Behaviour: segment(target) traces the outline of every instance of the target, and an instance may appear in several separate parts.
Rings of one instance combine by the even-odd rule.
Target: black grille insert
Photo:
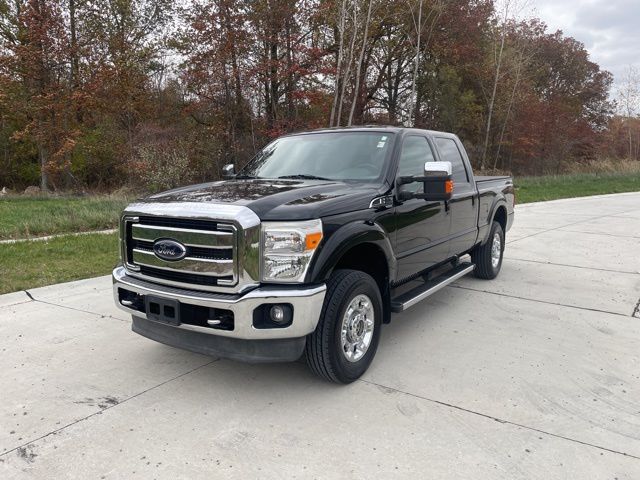
[[[197,274],[171,271],[140,265],[140,274],[151,276],[161,279],[177,282],[199,285],[214,286],[218,285],[218,280],[232,280],[232,276],[218,277],[212,277],[210,276]]]
[[[233,311],[224,309],[212,308],[197,305],[182,303],[180,307],[181,323],[221,330],[234,331],[234,316]]]
[[[219,260],[232,260],[232,249],[196,247],[192,246],[186,246],[187,250],[187,256],[192,257],[196,257]],[[131,242],[134,248],[150,251],[153,251],[153,241],[135,240],[134,238]]]

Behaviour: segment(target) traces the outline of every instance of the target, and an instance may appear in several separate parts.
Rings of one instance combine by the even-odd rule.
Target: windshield
[[[330,132],[324,133],[300,135],[280,138],[269,144],[239,173],[238,178],[248,177],[269,178],[286,178],[348,180],[371,182],[377,180],[382,176],[384,163],[391,149],[391,141],[393,134],[377,132]]]

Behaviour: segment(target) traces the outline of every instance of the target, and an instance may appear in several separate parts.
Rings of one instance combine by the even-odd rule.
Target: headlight
[[[262,222],[262,282],[302,282],[314,253],[322,238],[322,220],[312,220],[299,222]]]

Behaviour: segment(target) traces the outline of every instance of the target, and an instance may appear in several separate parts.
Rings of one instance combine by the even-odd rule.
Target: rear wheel
[[[499,222],[493,221],[487,242],[483,245],[478,245],[471,253],[471,257],[472,261],[475,265],[474,275],[479,278],[488,279],[492,279],[497,276],[501,268],[505,243],[505,239],[504,232]]]
[[[338,383],[350,383],[357,379],[367,370],[376,352],[380,336],[382,313],[382,302],[378,287],[374,279],[364,272],[353,270],[338,270],[332,274],[327,284],[327,292],[318,325],[315,331],[307,337],[305,354],[308,365],[314,373],[328,380]]]

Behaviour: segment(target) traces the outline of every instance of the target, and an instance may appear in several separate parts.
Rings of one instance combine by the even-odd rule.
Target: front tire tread
[[[350,383],[359,377],[369,365],[377,347],[377,338],[374,339],[363,359],[365,367],[360,374],[353,377],[344,371],[340,371],[336,368],[340,363],[335,356],[343,354],[335,348],[337,341],[334,336],[337,328],[336,324],[342,320],[341,314],[349,293],[363,283],[375,286],[376,297],[371,300],[378,305],[375,314],[375,335],[379,336],[379,331],[381,324],[381,300],[377,285],[371,276],[361,271],[345,269],[334,272],[327,283],[327,290],[319,321],[315,331],[308,336],[305,351],[305,355],[308,366],[317,375],[329,381],[337,383]]]

